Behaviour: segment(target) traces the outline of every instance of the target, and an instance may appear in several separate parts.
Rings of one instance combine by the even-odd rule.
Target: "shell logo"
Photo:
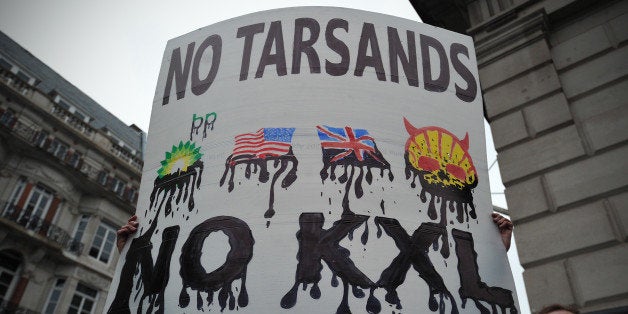
[[[406,143],[405,149],[408,157],[408,161],[415,169],[423,172],[423,179],[428,183],[432,185],[440,185],[444,187],[456,187],[460,189],[476,184],[477,179],[476,172],[472,159],[468,152],[469,144],[468,134],[461,140],[450,132],[442,128],[433,126],[418,128],[411,125],[408,120],[404,118],[404,123],[410,137]]]

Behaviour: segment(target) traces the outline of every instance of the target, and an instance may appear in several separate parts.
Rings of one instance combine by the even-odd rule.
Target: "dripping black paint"
[[[368,221],[369,217],[361,215],[344,215],[328,229],[323,229],[324,217],[323,213],[302,213],[299,219],[300,230],[295,234],[299,244],[295,282],[281,300],[280,305],[286,309],[293,308],[297,302],[300,284],[305,291],[310,284],[310,298],[317,299],[321,297],[320,281],[324,261],[332,273],[331,287],[339,287],[338,277],[342,280],[343,296],[336,313],[351,313],[348,303],[350,287],[354,297],[359,298],[365,297],[364,289],[369,289],[369,296],[366,303],[366,312],[371,313],[379,313],[383,307],[373,292],[382,287],[386,292],[384,300],[400,311],[403,307],[397,292],[398,287],[402,285],[411,266],[415,269],[428,286],[430,295],[427,300],[431,311],[438,311],[443,314],[448,307],[452,314],[458,313],[458,306],[453,296],[446,286],[443,279],[434,267],[428,252],[430,246],[446,235],[447,229],[439,224],[425,221],[410,236],[395,218],[375,217],[378,238],[382,236],[382,229],[394,240],[399,252],[387,268],[383,270],[378,281],[374,282],[358,269],[351,259],[349,250],[343,247],[339,243],[361,225]],[[497,287],[488,288],[480,279],[471,234],[454,229],[459,263],[458,267],[462,285],[460,292],[463,300],[469,298],[499,305],[503,309],[510,308],[512,313],[516,313],[512,299],[512,293],[508,290]],[[490,296],[495,292],[499,295],[494,298]],[[449,300],[449,306],[445,305],[445,300]]]
[[[287,169],[290,165],[288,172],[281,182],[281,187],[286,188],[296,181],[297,177],[297,171],[298,161],[292,151],[292,146],[287,154],[279,156],[266,156],[263,158],[258,158],[254,155],[240,155],[235,157],[230,154],[225,163],[225,169],[220,181],[220,186],[224,185],[228,174],[230,174],[227,184],[229,193],[234,190],[234,178],[236,166],[241,164],[246,165],[244,175],[248,180],[254,174],[259,172],[258,177],[259,182],[263,183],[268,182],[270,175],[267,167],[270,162],[274,168],[278,168],[273,175],[269,195],[269,203],[268,208],[264,214],[264,218],[270,218],[274,216],[275,212],[274,208],[275,184],[278,179]]]
[[[164,313],[164,293],[169,280],[169,273],[171,257],[175,247],[180,228],[179,226],[166,227],[162,233],[162,240],[158,255],[154,264],[151,252],[153,245],[151,238],[156,231],[160,208],[158,208],[155,217],[146,232],[140,236],[132,240],[121,271],[119,274],[119,283],[117,288],[115,297],[107,313],[131,313],[129,305],[133,288],[134,273],[139,269],[138,288],[143,287],[143,293],[140,299],[137,313],[142,313],[144,300],[148,300],[149,304],[147,312]],[[136,293],[135,299],[136,301],[138,296]]]
[[[477,263],[477,254],[474,249],[474,243],[471,233],[462,231],[457,229],[453,229],[452,235],[456,244],[456,254],[458,258],[458,270],[461,282],[459,292],[462,302],[463,309],[467,299],[472,299],[482,314],[487,314],[491,313],[480,301],[487,302],[492,308],[492,313],[497,314],[497,306],[501,308],[501,313],[506,313],[506,309],[510,309],[511,314],[519,313],[514,304],[514,300],[511,291],[500,287],[490,287],[481,280],[479,273],[479,267]]]
[[[250,229],[244,221],[231,216],[218,216],[207,220],[198,225],[191,231],[190,236],[183,246],[180,258],[181,267],[180,272],[183,283],[179,299],[179,307],[186,308],[191,300],[187,290],[189,288],[197,291],[197,310],[203,310],[203,301],[199,292],[207,293],[207,307],[213,303],[214,293],[218,291],[218,302],[222,312],[227,306],[231,310],[235,309],[236,300],[232,287],[233,281],[240,279],[241,281],[237,303],[239,307],[246,307],[249,302],[248,293],[246,287],[246,278],[247,266],[253,255],[253,246],[255,242]],[[225,263],[212,272],[207,273],[201,262],[201,258],[204,241],[211,233],[221,231],[229,238],[230,251],[227,255]]]
[[[438,216],[434,200],[440,203],[440,225],[446,225],[446,212],[447,206],[452,213],[456,212],[456,218],[459,223],[469,221],[469,217],[476,220],[477,216],[473,202],[473,196],[472,191],[478,184],[477,180],[472,184],[461,189],[453,186],[436,186],[431,184],[425,179],[425,175],[431,172],[415,169],[409,161],[407,151],[404,156],[406,164],[405,173],[407,179],[412,179],[411,184],[412,189],[416,187],[416,178],[418,178],[421,186],[420,198],[423,203],[427,203],[427,197],[426,193],[430,193],[430,199],[428,207],[428,214],[431,220],[437,220]],[[444,171],[440,169],[439,173]]]
[[[154,187],[150,197],[150,207],[151,209],[156,207],[160,209],[165,202],[165,216],[172,214],[172,204],[173,198],[177,206],[182,201],[188,200],[188,210],[191,211],[195,208],[194,194],[194,190],[200,187],[203,170],[203,162],[198,160],[188,167],[186,171],[178,170],[174,173],[166,175],[162,177],[157,177],[154,182]]]
[[[307,286],[311,284],[310,295],[313,299],[318,299],[321,295],[319,284],[323,267],[322,260],[326,263],[334,275],[340,277],[343,283],[343,297],[336,313],[350,313],[348,302],[348,290],[351,285],[354,296],[361,298],[365,296],[362,290],[373,286],[373,282],[354,265],[350,258],[349,250],[340,246],[339,242],[354,230],[367,221],[369,217],[361,215],[346,215],[334,223],[333,227],[327,230],[323,229],[324,217],[322,213],[302,213],[299,219],[300,230],[296,234],[299,244],[299,250],[297,256],[298,261],[294,284],[287,294],[281,299],[281,307],[287,309],[291,308],[296,304],[299,285]],[[339,285],[336,281],[335,286]]]
[[[384,171],[388,170],[388,178],[392,182],[394,177],[390,169],[390,165],[379,150],[373,138],[369,136],[367,131],[362,129],[355,129],[348,126],[341,128],[337,128],[326,126],[317,126],[318,135],[321,142],[323,167],[319,173],[323,184],[328,177],[332,181],[338,180],[338,182],[345,185],[342,203],[343,211],[343,215],[352,214],[349,203],[349,193],[353,183],[355,196],[359,199],[364,193],[362,185],[363,179],[370,185],[373,180],[372,168],[379,169],[379,173],[380,177],[384,178]],[[336,167],[343,167],[343,172],[338,178],[336,175]],[[358,168],[359,172],[356,177],[356,168]]]

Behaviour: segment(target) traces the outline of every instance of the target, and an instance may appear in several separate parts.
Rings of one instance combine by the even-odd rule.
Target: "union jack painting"
[[[383,158],[382,153],[378,151],[374,140],[365,129],[357,129],[347,126],[343,128],[339,128],[319,125],[317,129],[323,153],[325,163],[338,164],[350,164],[358,166],[367,165],[374,167],[390,168],[388,162]]]
[[[394,178],[390,169],[390,164],[386,160],[378,149],[376,144],[374,138],[370,136],[367,130],[353,128],[349,126],[342,128],[319,125],[316,127],[321,144],[322,151],[323,165],[320,174],[323,184],[328,177],[332,182],[336,180],[345,185],[344,193],[342,203],[343,211],[343,215],[353,214],[349,205],[349,192],[353,184],[355,195],[358,199],[362,197],[364,193],[362,185],[363,178],[369,185],[373,183],[373,175],[370,168],[375,168],[380,170],[380,177],[384,177],[384,170],[388,170],[388,175],[390,182]],[[336,177],[335,171],[338,166],[343,168],[342,176]]]

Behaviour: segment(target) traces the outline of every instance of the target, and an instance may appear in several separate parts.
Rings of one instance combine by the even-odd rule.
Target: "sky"
[[[419,23],[420,19],[408,0],[270,0],[206,1],[194,0],[164,1],[135,0],[131,1],[114,0],[104,1],[62,0],[0,0],[0,30],[9,36],[128,125],[136,123],[143,131],[148,131],[150,112],[163,53],[168,40],[213,23],[250,13],[277,8],[308,5],[345,7],[387,14],[414,20]],[[492,201],[494,205],[507,208],[500,175],[490,130],[486,122],[487,150]],[[510,250],[511,264],[516,264],[515,274],[519,295],[525,295],[515,248]],[[522,304],[522,313],[526,313],[525,309]]]

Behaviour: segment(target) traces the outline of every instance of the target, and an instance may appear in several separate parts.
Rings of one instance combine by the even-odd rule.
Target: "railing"
[[[1,302],[0,303],[0,314],[39,314],[40,312],[35,311],[28,309],[20,307],[19,304],[16,304],[9,301],[3,301]]]
[[[76,255],[81,255],[84,247],[83,243],[73,238],[63,229],[33,214],[32,210],[24,209],[12,204],[5,203],[3,207],[4,209],[0,217],[16,223],[26,229],[30,230],[43,236],[59,245],[64,249]]]
[[[108,151],[122,162],[126,162],[134,169],[141,172],[143,165],[143,161],[136,156],[121,156],[114,147],[117,143],[104,134],[100,133],[89,125],[77,117],[65,108],[53,102],[49,95],[44,95],[45,99],[48,99],[52,104],[43,105],[39,104],[38,106],[51,113],[56,118],[73,129],[82,134],[106,151]],[[36,92],[38,89],[23,81],[13,73],[0,67],[0,80],[8,85],[24,96],[29,96]],[[102,142],[96,137],[104,137],[107,142]]]
[[[31,145],[45,150],[47,148],[41,143],[37,141],[41,140],[37,136],[41,131],[38,127],[25,124],[16,117],[9,111],[5,111],[0,108],[0,125],[6,129],[18,138]],[[53,154],[53,156],[60,160],[60,161],[74,169],[79,169],[79,165],[81,165],[83,161],[82,157],[69,163],[69,159],[64,156],[59,157]]]
[[[52,108],[51,113],[70,126],[77,131],[84,134],[87,137],[91,139],[94,133],[94,129],[74,115],[62,107],[56,104],[54,104]]]
[[[142,160],[134,156],[129,152],[125,149],[114,143],[113,143],[110,149],[110,153],[111,153],[137,169],[140,170],[142,169]]]
[[[25,95],[31,94],[36,90],[33,86],[19,78],[13,73],[3,68],[0,68],[0,80],[4,81],[8,85],[12,87],[17,90],[20,94]]]
[[[58,156],[49,151],[46,141],[47,136],[43,139],[38,136],[42,131],[36,126],[26,124],[21,121],[10,111],[5,111],[0,108],[0,129],[5,129],[19,139],[25,142],[29,145],[35,147],[44,151],[60,161],[63,164],[80,173],[88,179],[98,184],[107,190],[114,193],[116,197],[132,204],[136,201],[134,197],[127,197],[114,192],[111,187],[104,184],[99,180],[99,176],[103,169],[95,167],[98,163],[82,156],[73,159],[66,156],[68,155]],[[128,187],[135,189],[131,186]]]

